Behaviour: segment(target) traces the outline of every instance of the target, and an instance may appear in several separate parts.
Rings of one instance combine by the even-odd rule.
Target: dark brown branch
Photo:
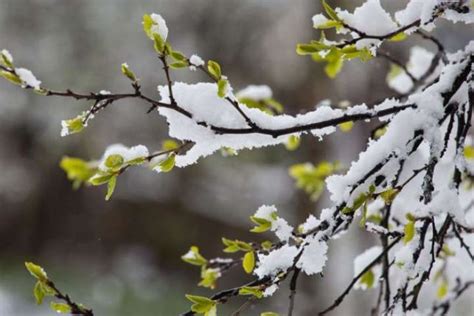
[[[360,278],[374,266],[379,263],[379,262],[385,255],[385,253],[388,253],[392,247],[396,245],[400,241],[402,237],[400,236],[394,240],[370,263],[355,277],[353,279],[339,297],[335,300],[333,304],[324,310],[319,313],[319,315],[324,315],[338,306],[342,303],[346,295],[350,294],[349,293]]]
[[[453,224],[453,230],[456,236],[456,237],[459,241],[462,248],[464,248],[467,253],[473,262],[474,262],[474,256],[470,249],[470,248],[465,242],[463,238],[456,227],[456,224]]]
[[[342,48],[351,45],[355,44],[361,40],[368,39],[373,39],[383,41],[391,38],[398,34],[406,31],[414,27],[418,27],[422,21],[419,19],[411,23],[396,30],[383,35],[378,35],[368,34],[353,27],[343,22],[343,27],[353,32],[358,33],[359,37],[344,41],[343,43],[337,45],[337,47]]]
[[[197,124],[208,127],[215,132],[219,134],[260,134],[269,135],[275,138],[281,136],[299,132],[308,132],[312,130],[335,126],[347,122],[352,121],[352,122],[382,117],[400,112],[406,109],[413,108],[417,106],[409,103],[408,105],[396,106],[377,111],[369,110],[365,112],[354,114],[344,114],[339,117],[331,119],[313,123],[278,129],[268,129],[255,126],[247,128],[229,128],[211,125],[204,122],[197,122]],[[70,97],[79,100],[85,100],[114,101],[127,98],[139,98],[151,104],[155,107],[160,107],[172,109],[191,119],[193,118],[192,114],[176,104],[172,104],[160,102],[144,95],[139,91],[132,94],[112,94],[108,95],[96,94],[80,94],[67,90],[66,92],[48,91],[47,95],[54,96]]]
[[[292,316],[293,314],[295,299],[296,293],[296,289],[298,278],[300,271],[300,269],[296,268],[293,273],[293,275],[290,282],[290,290],[289,301],[288,316]]]
[[[73,315],[94,316],[93,310],[85,307],[80,304],[76,303],[72,300],[68,294],[65,294],[60,291],[56,286],[53,281],[49,280],[46,281],[46,282],[48,286],[54,290],[55,291],[55,295],[54,296],[58,299],[62,300],[69,306],[71,310],[70,313]]]

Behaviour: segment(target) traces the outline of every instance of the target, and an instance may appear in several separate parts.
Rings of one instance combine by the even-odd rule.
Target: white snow
[[[262,254],[258,254],[258,267],[253,271],[260,279],[266,276],[274,276],[281,271],[285,271],[293,265],[294,259],[298,253],[298,248],[294,246],[285,245],[280,248],[275,250],[274,250],[267,255]]]
[[[291,238],[293,230],[293,227],[289,225],[285,219],[278,217],[277,219],[272,221],[272,224],[271,231],[274,231],[276,235],[280,240],[281,241],[287,241]]]
[[[317,227],[321,222],[321,221],[311,214],[311,216],[310,214],[303,225],[302,223],[302,233],[306,233]]]
[[[39,89],[42,82],[38,80],[30,70],[23,68],[16,68],[15,71],[16,73],[22,81],[25,86],[27,86],[31,87],[35,89]]]
[[[358,30],[370,35],[386,35],[396,30],[397,26],[388,12],[383,9],[380,3],[380,0],[368,0],[359,7],[352,13],[340,9],[336,9],[339,18],[340,18],[348,25]],[[366,47],[368,48],[374,45],[380,44],[380,41],[376,39],[361,39],[356,44],[356,48],[361,49]],[[356,34],[352,34],[354,38],[360,37]]]
[[[138,158],[146,158],[149,154],[148,149],[142,145],[138,145],[130,148],[125,146],[121,144],[115,144],[108,147],[105,152],[103,156],[99,165],[99,169],[106,171],[109,169],[105,166],[105,162],[108,157],[112,155],[119,155],[123,157],[124,163],[131,161]]]
[[[252,134],[227,133],[223,134],[216,133],[208,127],[196,123],[204,122],[217,127],[231,129],[249,129],[246,121],[231,104],[217,95],[217,85],[213,83],[200,83],[192,85],[178,82],[173,85],[173,91],[176,102],[182,108],[192,114],[192,119],[172,109],[162,107],[158,108],[159,113],[165,117],[169,124],[169,135],[175,139],[192,141],[196,144],[183,155],[177,155],[176,160],[176,167],[183,167],[196,162],[199,158],[207,156],[224,147],[230,148],[236,151],[246,148],[250,149],[286,143],[289,135],[274,137],[270,135],[256,133]],[[282,129],[307,124],[320,122],[342,116],[345,112],[340,109],[334,109],[328,106],[322,105],[312,111],[294,116],[286,115],[280,115],[272,116],[257,109],[252,109],[240,104],[241,110],[259,127],[267,129]],[[326,128],[316,129],[309,131],[315,136],[321,137],[336,131],[335,127],[331,126]],[[169,92],[167,86],[159,86],[158,89],[160,93],[162,102],[169,103]],[[356,106],[356,111],[360,112],[366,109],[365,105]],[[294,133],[298,136],[302,133]]]
[[[436,12],[436,7],[450,2],[443,0],[411,0],[405,8],[405,9],[398,11],[395,15],[397,22],[402,25],[407,25],[419,19],[421,20],[421,28],[431,32],[435,26],[431,19]],[[442,16],[446,19],[455,23],[458,22],[463,22],[467,24],[474,23],[474,15],[471,1],[471,8],[468,13],[460,13],[450,9],[446,10]]]
[[[190,249],[187,253],[182,256],[183,259],[196,259],[196,253],[191,250]]]
[[[197,67],[202,66],[205,64],[204,60],[199,56],[195,54],[193,54],[190,58],[190,62],[193,66]]]
[[[351,206],[353,199],[366,192],[374,180],[372,176],[351,193],[351,186],[356,183],[377,164],[383,163],[382,173],[389,178],[396,172],[398,164],[397,160],[405,157],[410,146],[406,146],[417,130],[424,130],[425,140],[430,142],[438,151],[443,139],[437,121],[445,114],[442,99],[442,93],[449,90],[458,74],[466,67],[466,61],[458,62],[463,59],[464,54],[459,52],[448,56],[451,63],[444,67],[438,81],[423,91],[414,94],[409,97],[407,104],[416,104],[418,109],[406,109],[393,116],[385,134],[380,139],[370,141],[367,150],[359,154],[359,159],[353,162],[348,172],[344,175],[334,175],[326,179],[327,187],[331,194],[331,200],[337,203],[345,201]],[[384,162],[391,155],[398,157],[390,163]],[[382,103],[382,107],[387,107],[388,103]]]
[[[366,250],[354,259],[354,277],[361,273],[370,263],[382,253],[382,248],[379,246],[375,246]],[[382,272],[380,265],[375,266],[370,269],[374,275],[374,287],[376,287],[378,283],[377,281],[380,277]],[[367,284],[359,282],[357,282],[354,286],[355,289],[363,289],[363,290],[367,289]]]
[[[277,208],[273,205],[263,205],[259,207],[254,215],[254,217],[264,219],[268,221],[273,221],[273,217],[271,216],[277,212]]]
[[[304,247],[304,250],[296,266],[308,275],[312,275],[318,273],[320,273],[323,269],[327,260],[327,252],[328,248],[327,243],[320,241],[314,237],[309,237],[305,240],[309,243]]]
[[[280,217],[276,216],[277,210],[274,205],[269,206],[267,205],[263,205],[255,212],[254,217],[266,220],[271,222],[271,229],[281,241],[286,242],[292,237],[293,227],[288,224],[286,220]]]
[[[434,55],[433,53],[419,46],[414,46],[411,50],[410,58],[407,67],[408,71],[417,79],[421,78],[429,68]],[[388,82],[389,86],[396,91],[403,94],[408,92],[413,86],[413,82],[411,78],[402,70],[401,73],[393,78]],[[434,75],[439,74],[435,70]],[[429,81],[429,78],[426,79]]]
[[[273,295],[278,289],[278,285],[276,284],[274,284],[268,287],[264,290],[263,295],[265,297],[269,297]]]
[[[317,29],[318,28],[323,25],[329,21],[324,14],[317,14],[312,17],[313,27]]]
[[[11,54],[8,50],[4,49],[0,52],[1,56],[2,55],[6,58],[8,62],[13,63],[13,58]]]
[[[240,99],[242,98],[246,98],[258,101],[259,101],[272,98],[272,91],[270,87],[266,85],[250,85],[236,93],[236,97]]]
[[[154,13],[150,16],[154,23],[152,27],[151,28],[151,32],[157,34],[161,37],[163,41],[167,41],[168,32],[168,28],[166,24],[166,22],[161,15]]]
[[[398,11],[395,15],[396,19],[399,24],[404,26],[412,23],[421,18],[422,29],[423,28],[429,31],[434,27],[433,23],[426,24],[431,19],[435,5],[436,5],[436,0],[411,0],[407,5],[405,9]]]

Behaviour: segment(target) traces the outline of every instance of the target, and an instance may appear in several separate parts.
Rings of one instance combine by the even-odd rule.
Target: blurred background
[[[76,116],[91,105],[86,102],[40,96],[13,86],[2,79],[0,83],[0,293],[0,315],[51,315],[48,305],[36,307],[32,295],[33,280],[22,265],[27,259],[41,264],[60,288],[96,311],[96,315],[177,315],[191,306],[183,294],[211,295],[209,290],[197,287],[199,269],[181,262],[180,257],[192,245],[198,245],[205,257],[222,256],[221,236],[251,240],[249,217],[261,204],[275,204],[290,224],[297,225],[311,213],[317,214],[328,202],[325,193],[317,205],[296,189],[287,168],[295,163],[339,160],[347,166],[365,146],[371,125],[357,124],[350,134],[337,133],[322,142],[308,136],[296,152],[287,152],[283,146],[254,151],[244,151],[237,157],[223,157],[217,154],[193,166],[167,174],[157,174],[142,168],[132,168],[120,178],[112,201],[104,202],[104,188],[82,188],[75,192],[58,165],[63,155],[92,159],[99,158],[109,144],[122,143],[128,146],[142,144],[153,150],[159,149],[162,140],[166,138],[166,123],[156,113],[146,114],[146,107],[134,100],[121,101],[99,114],[82,134],[60,138],[60,120]],[[31,69],[46,87],[57,90],[130,92],[129,82],[120,74],[120,63],[127,62],[141,80],[144,92],[157,98],[156,86],[165,82],[151,44],[143,33],[141,23],[143,13],[159,12],[167,21],[171,45],[189,55],[196,53],[205,59],[218,60],[236,90],[251,84],[269,84],[275,97],[285,105],[286,112],[293,114],[310,110],[321,100],[364,102],[370,103],[393,94],[384,83],[389,64],[379,58],[364,64],[358,61],[349,62],[335,81],[326,77],[321,66],[295,54],[295,44],[319,37],[312,28],[311,17],[321,10],[319,1],[313,0],[100,0],[0,0],[0,47],[10,50],[17,65]],[[312,315],[330,304],[351,279],[353,274],[352,261],[356,254],[378,242],[354,225],[347,237],[332,243],[325,277],[301,278],[296,301],[296,315]],[[362,315],[368,313],[378,290],[352,293],[334,315]],[[451,52],[462,47],[472,38],[473,27],[447,24],[436,32]],[[287,284],[283,284],[280,293],[253,306],[244,315],[257,315],[262,311],[287,312]],[[432,45],[414,39],[386,46],[392,54],[406,61],[409,45],[420,44],[433,51]],[[238,269],[219,280],[219,288],[236,286],[249,278]],[[190,82],[205,80],[198,72],[178,71],[172,74],[175,79]],[[384,7],[394,12],[407,2],[385,0]],[[243,302],[238,300],[219,310],[221,315],[228,315]],[[346,0],[330,2],[351,9],[363,2]]]

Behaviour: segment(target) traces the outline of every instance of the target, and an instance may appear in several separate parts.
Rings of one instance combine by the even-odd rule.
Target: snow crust
[[[272,98],[272,91],[270,87],[266,85],[250,85],[236,93],[236,97],[240,99],[241,98],[246,98],[258,101],[259,101]]]
[[[105,171],[109,169],[105,164],[107,158],[112,155],[119,155],[123,158],[124,162],[131,161],[138,158],[143,158],[148,156],[149,152],[146,147],[142,145],[138,145],[130,148],[121,144],[115,144],[109,146],[106,150],[99,164],[99,169]]]
[[[151,28],[151,32],[154,33],[159,34],[163,41],[167,40],[169,30],[164,19],[161,15],[154,13],[150,16],[154,23]]]
[[[191,141],[196,144],[188,151],[176,157],[176,167],[183,167],[195,163],[199,158],[208,156],[223,147],[231,148],[236,151],[282,144],[286,143],[290,135],[276,137],[256,133],[250,134],[220,134],[214,131],[208,126],[199,125],[200,122],[206,122],[211,125],[218,127],[230,129],[249,129],[246,121],[228,101],[217,96],[217,85],[213,83],[205,83],[189,84],[178,82],[173,85],[173,91],[176,102],[182,108],[192,114],[192,119],[172,109],[162,107],[158,108],[159,113],[167,119],[169,126],[169,135],[175,139]],[[288,115],[280,115],[272,116],[257,109],[252,109],[240,104],[241,110],[258,126],[265,129],[278,129],[289,128],[301,125],[320,122],[342,116],[345,112],[340,109],[334,109],[325,105],[318,106],[315,110],[294,116]],[[311,130],[311,134],[320,137],[334,132],[336,128],[332,126],[324,128]],[[161,102],[170,103],[168,87],[159,85],[158,89],[161,96]],[[366,105],[360,105],[349,110],[347,114],[354,114],[368,111]],[[295,133],[292,135],[299,135],[302,133]],[[263,96],[260,92],[258,96]]]
[[[258,254],[258,265],[254,272],[260,279],[266,276],[275,276],[278,272],[285,271],[293,265],[294,259],[298,253],[298,248],[294,246],[285,245],[280,248],[275,250],[274,250],[267,255],[263,254]]]
[[[24,85],[29,86],[35,89],[40,89],[41,81],[39,81],[31,71],[27,69],[23,68],[16,68],[15,71],[24,84]]]

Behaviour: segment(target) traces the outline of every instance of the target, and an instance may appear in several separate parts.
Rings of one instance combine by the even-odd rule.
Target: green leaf
[[[338,126],[341,130],[343,132],[347,132],[351,131],[354,125],[354,122],[350,121],[346,122],[345,122],[338,125]]]
[[[457,254],[449,248],[446,244],[443,244],[442,250],[442,254],[446,257],[456,256],[455,255]]]
[[[220,147],[220,152],[223,157],[237,156],[238,152],[232,148],[228,147],[222,147],[221,149]]]
[[[325,29],[338,28],[342,27],[344,25],[339,21],[330,20],[325,23],[321,25],[318,26],[317,29],[321,29],[321,30]]]
[[[290,135],[286,143],[285,144],[286,149],[290,151],[294,151],[295,150],[300,146],[301,140],[299,136],[297,135]]]
[[[107,157],[104,163],[107,168],[112,169],[117,169],[119,168],[123,165],[124,161],[124,157],[118,154],[112,154]]]
[[[251,232],[258,233],[262,233],[269,230],[271,228],[272,224],[271,222],[265,219],[259,218],[252,216],[250,218],[252,222],[253,222],[258,225],[250,230]]]
[[[187,57],[182,53],[178,51],[172,51],[170,54],[172,58],[176,60],[177,61],[186,62],[187,65]]]
[[[337,75],[342,69],[344,62],[343,58],[339,58],[337,59],[332,61],[327,64],[324,69],[329,78],[334,79]]]
[[[194,303],[191,308],[192,311],[197,313],[204,314],[211,312],[212,312],[213,307],[214,309],[216,305],[216,302],[206,297],[186,294],[186,298],[193,303]]]
[[[366,193],[361,193],[353,202],[352,207],[346,207],[343,211],[344,214],[346,214],[354,212],[362,206],[370,197],[370,195]]]
[[[50,304],[50,308],[54,311],[58,313],[70,313],[71,311],[71,307],[68,305],[64,303],[51,302]]]
[[[271,223],[267,223],[269,224],[260,225],[255,227],[250,230],[250,232],[257,233],[262,233],[268,231],[271,227]]]
[[[397,42],[405,40],[407,37],[406,33],[402,32],[400,32],[390,38],[389,40],[393,42]]]
[[[7,67],[12,69],[14,68],[13,61],[7,54],[9,53],[4,50],[2,50],[0,56],[0,64],[2,64]]]
[[[84,115],[80,115],[72,119],[66,120],[62,122],[63,127],[67,128],[67,134],[65,135],[75,134],[80,132],[85,128],[84,123]]]
[[[265,250],[269,250],[271,249],[273,245],[271,241],[265,241],[261,243],[261,247]]]
[[[180,258],[184,261],[190,264],[198,266],[203,266],[207,264],[207,260],[199,253],[199,248],[195,246],[192,246],[188,252]]]
[[[131,71],[126,63],[123,63],[121,66],[121,70],[123,75],[124,75],[129,79],[134,82],[138,81],[137,80],[135,74]]]
[[[415,227],[415,221],[408,221],[408,222],[404,227],[404,236],[403,240],[404,244],[407,244],[414,238],[416,230]]]
[[[175,141],[170,139],[169,139],[162,141],[162,147],[161,145],[162,150],[167,151],[177,149],[179,146],[178,142]]]
[[[337,21],[341,21],[334,9],[324,0],[322,0],[322,4],[328,16],[333,20]]]
[[[16,74],[8,72],[9,71],[0,71],[0,76],[4,78],[12,83],[17,85],[21,85],[22,83],[22,81]]]
[[[284,109],[283,105],[274,99],[272,98],[268,98],[270,99],[265,99],[264,102],[266,105],[268,107],[272,109],[277,113],[282,113]]]
[[[375,282],[375,276],[371,269],[362,275],[359,281],[361,284],[365,284],[366,285],[368,289],[372,288]]]
[[[217,316],[217,304],[216,304],[212,306],[209,310],[204,313],[204,316]]]
[[[380,193],[381,198],[383,199],[386,205],[388,205],[392,204],[393,200],[395,199],[399,192],[397,189],[391,189],[393,188],[389,189]]]
[[[50,286],[49,286],[47,282],[39,281],[40,283],[41,288],[42,286],[42,290],[44,294],[44,295],[49,296],[55,296],[57,293],[55,289]]]
[[[226,95],[227,94],[228,82],[226,79],[219,79],[217,84],[218,86],[218,93],[217,93],[220,98],[224,98]]]
[[[220,275],[218,270],[214,269],[202,269],[201,274],[201,280],[199,284],[197,285],[207,288],[214,289],[216,285],[216,281],[219,277]]]
[[[443,299],[448,293],[449,289],[449,285],[447,281],[445,280],[443,280],[438,288],[436,293],[436,297],[439,299]]]
[[[384,127],[379,128],[375,131],[374,136],[375,139],[379,139],[381,137],[385,134],[387,130],[387,126],[382,126]]]
[[[275,111],[277,113],[281,113],[282,109],[282,105],[272,99],[260,100],[256,100],[248,98],[239,98],[238,102],[250,108],[253,108],[258,109],[270,115],[273,115]],[[280,106],[280,108],[277,107]]]
[[[252,295],[257,298],[259,298],[259,299],[263,297],[263,293],[259,287],[257,286],[245,286],[239,289],[239,295],[243,295],[244,296],[248,295]]]
[[[467,159],[474,159],[474,146],[465,146],[464,149],[464,157]]]
[[[41,281],[37,281],[34,287],[33,292],[35,299],[37,304],[40,305],[42,304],[45,293],[41,284]]]
[[[365,227],[365,226],[367,219],[368,208],[368,204],[366,201],[362,210],[362,216],[360,221],[359,224],[360,227]]]
[[[44,282],[48,280],[48,278],[46,273],[42,267],[31,262],[25,262],[25,266],[26,268],[30,273],[33,276],[40,281]]]
[[[322,50],[328,49],[330,47],[322,43],[316,42],[313,43],[309,44],[297,44],[296,53],[299,55],[303,55],[314,54],[318,53]]]
[[[153,40],[153,35],[152,30],[151,32],[152,27],[155,23],[151,17],[150,15],[146,14],[143,17],[143,23],[142,21],[144,31],[149,38]]]
[[[355,45],[350,45],[352,46],[347,46],[340,50],[343,54],[343,58],[346,60],[349,60],[357,58],[365,62],[373,58],[374,57],[370,51],[366,48],[364,48],[360,50],[357,49]]]
[[[221,239],[223,244],[226,246],[230,246],[235,245],[235,242],[231,240],[224,237],[222,237],[222,239]]]
[[[164,54],[166,51],[166,44],[159,34],[155,33],[153,33],[154,47],[155,51],[160,54]]]
[[[222,74],[220,65],[217,62],[210,60],[208,62],[208,71],[215,80],[217,81],[220,79],[221,79]]]
[[[263,312],[259,315],[262,316],[279,316],[279,314],[274,312]]]
[[[113,176],[108,182],[107,187],[107,193],[105,199],[105,200],[109,201],[115,189],[117,180],[117,176]]]
[[[92,177],[87,182],[95,186],[101,185],[106,183],[115,175],[101,172],[99,171]]]
[[[89,163],[81,159],[77,158],[70,157],[64,156],[60,163],[60,168],[65,171],[69,180],[74,181],[74,187],[77,188],[83,183],[86,182],[96,173],[97,169],[96,167],[91,167]]]
[[[147,161],[146,157],[137,157],[137,158],[127,161],[126,162],[127,165],[132,165],[130,166],[136,165],[140,165]]]
[[[244,256],[242,265],[244,269],[244,271],[248,274],[252,273],[253,270],[255,266],[255,255],[253,251],[248,251]]]
[[[239,250],[244,251],[252,251],[253,249],[252,245],[249,243],[242,241],[238,240],[234,240],[235,244],[238,248]]]
[[[48,94],[49,91],[46,89],[39,87],[41,88],[36,88],[33,90],[35,94],[43,96],[49,95]]]
[[[416,221],[416,217],[412,216],[414,215],[410,213],[408,213],[405,215],[407,220],[410,221],[416,222],[414,221]]]
[[[249,243],[238,240],[230,240],[225,238],[221,238],[223,243],[226,247],[223,251],[227,253],[234,253],[240,251],[252,251],[253,249],[251,244]]]
[[[180,69],[188,67],[189,65],[187,61],[176,61],[178,62],[171,63],[169,66],[170,68],[175,69]]]
[[[381,215],[382,214],[376,213],[378,214],[373,214],[369,216],[368,215],[367,221],[374,223],[378,225],[380,225],[383,219]]]
[[[324,180],[329,176],[339,169],[339,163],[322,162],[316,166],[312,164],[308,163],[296,164],[289,168],[289,172],[290,176],[296,180],[296,186],[299,188],[304,190],[310,197],[314,201],[318,199],[323,191],[325,185]]]
[[[390,69],[388,73],[386,78],[387,82],[389,82],[396,78],[398,76],[403,73],[403,69],[399,66],[395,64],[392,63],[390,66]]]
[[[157,168],[158,168],[160,172],[165,172],[165,173],[169,172],[174,168],[175,164],[175,153],[172,153],[168,155],[168,157],[159,163]]]

